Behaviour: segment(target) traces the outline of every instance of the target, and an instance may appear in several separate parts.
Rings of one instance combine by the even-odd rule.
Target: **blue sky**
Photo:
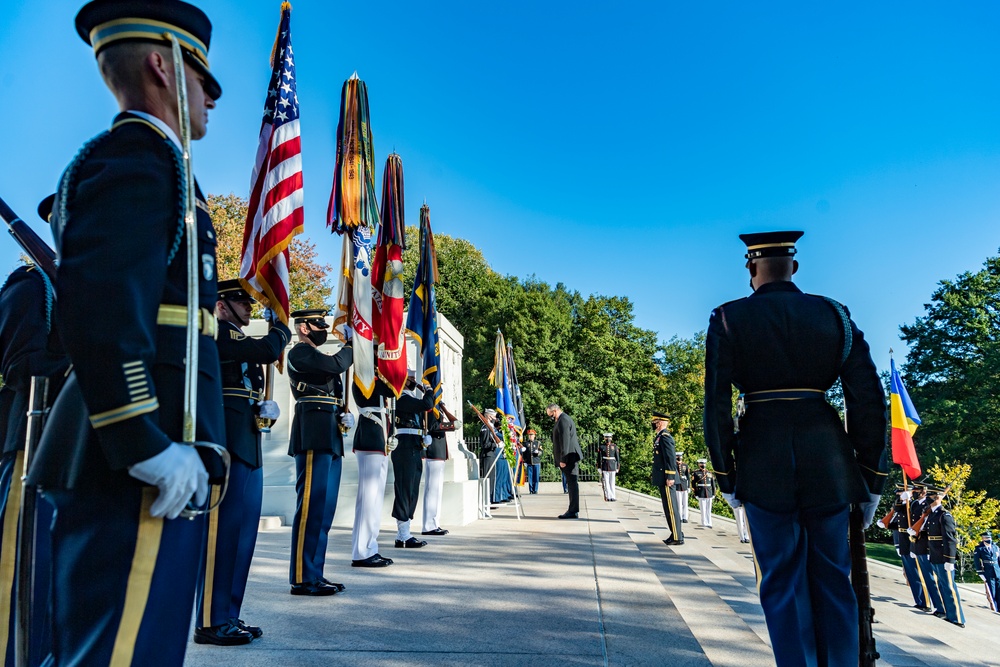
[[[368,85],[377,162],[394,149],[404,158],[408,222],[416,224],[418,207],[426,198],[436,232],[467,238],[481,248],[496,271],[564,283],[584,293],[625,294],[634,301],[638,323],[666,338],[704,330],[711,307],[748,293],[739,232],[802,228],[798,282],[805,291],[827,294],[846,303],[871,342],[876,364],[887,369],[889,346],[902,350],[897,327],[921,314],[937,282],[977,268],[1000,248],[1000,51],[995,47],[1000,5],[990,3],[879,2],[823,8],[810,3],[541,2],[348,3],[298,0],[292,18],[303,139],[306,232],[328,262],[336,263],[340,247],[323,226],[332,173],[341,84],[355,69]],[[0,170],[0,194],[38,229],[32,212],[84,140],[106,128],[116,111],[87,46],[76,36],[72,20],[82,3],[53,0],[9,6],[0,33],[0,99],[7,101],[8,127]],[[246,194],[269,72],[267,60],[279,16],[278,1],[214,0],[197,3],[215,23],[210,62],[225,92],[194,155],[198,179],[206,192]],[[0,241],[0,270],[14,267],[18,250],[6,235]]]

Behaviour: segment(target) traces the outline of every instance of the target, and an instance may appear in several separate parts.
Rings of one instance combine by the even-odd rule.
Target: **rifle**
[[[872,628],[874,620],[874,610],[872,606],[863,524],[863,515],[860,506],[855,505],[850,511],[849,520],[849,540],[851,559],[851,581],[857,600],[859,616],[859,667],[874,667],[880,655],[877,650]]]
[[[930,502],[928,502],[927,506],[918,520],[914,522],[911,529],[914,532],[910,533],[915,537],[918,536],[922,529],[924,523],[932,511]],[[942,502],[947,495],[952,485],[950,483],[941,494],[939,498]]]
[[[880,528],[887,529],[890,523],[894,516],[895,512],[895,506],[893,506],[887,514],[886,516],[881,519],[876,523]]]
[[[495,445],[499,448],[503,448],[503,442],[501,437],[496,432],[493,426],[489,422],[489,421],[475,405],[471,401],[467,401],[477,416],[487,428],[489,433],[493,440]]]
[[[56,273],[56,254],[52,248],[32,229],[18,216],[11,209],[4,200],[0,197],[0,215],[8,225],[8,231],[32,262],[42,270],[50,280],[54,280]]]

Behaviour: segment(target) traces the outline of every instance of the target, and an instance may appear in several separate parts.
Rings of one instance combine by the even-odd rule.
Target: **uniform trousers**
[[[615,471],[606,471],[602,470],[601,472],[604,495],[606,500],[615,500],[615,480],[617,472]]]
[[[663,509],[672,538],[679,541],[684,539],[681,526],[680,511],[678,506],[677,495],[673,486],[668,486],[660,483],[659,488]]]
[[[704,527],[712,527],[712,498],[703,498],[699,497],[698,500],[701,517],[701,525]]]
[[[427,459],[425,461],[423,516],[422,531],[427,532],[436,530],[440,528],[440,511],[445,472],[446,461]]]
[[[5,453],[0,460],[0,648],[3,652],[3,664],[11,667],[14,663],[15,641],[15,613],[17,595],[16,576],[17,540],[22,494],[23,451]],[[40,664],[51,649],[51,630],[48,614],[49,606],[51,547],[49,533],[53,512],[51,504],[43,498],[38,498],[36,506],[34,589],[32,600],[30,667]]]
[[[760,574],[759,592],[777,666],[800,665],[835,667],[857,664],[859,651],[857,602],[850,580],[851,563],[848,540],[848,505],[830,509],[771,512],[751,503],[744,503],[750,529],[753,535],[753,550]]]
[[[391,515],[397,522],[397,540],[405,541],[411,537],[410,523],[415,513],[418,502],[423,460],[422,455],[421,436],[409,435],[399,435],[399,445],[390,454],[394,476],[394,501]]]
[[[920,607],[927,606],[926,586],[917,567],[917,561],[903,553],[902,560],[905,577],[916,605]],[[905,533],[900,535],[900,539],[904,539],[909,540],[909,536]]]
[[[218,508],[208,515],[208,529],[202,594],[199,598],[196,624],[199,628],[224,624],[230,619],[239,619],[257,535],[261,510],[263,483],[263,468],[254,469],[243,461],[234,457],[231,462],[227,492]],[[213,486],[213,495],[220,491]]]
[[[931,562],[931,568],[941,594],[947,621],[965,624],[965,619],[959,592],[954,580],[954,571],[945,571],[944,563],[936,564]]]
[[[680,517],[682,521],[687,521],[689,514],[689,491],[686,489],[682,491],[676,491],[676,495],[680,512]]]
[[[934,612],[945,612],[945,609],[938,583],[932,568],[928,555],[923,555],[917,554],[915,559],[919,573],[925,585],[930,602]]]
[[[380,452],[355,451],[358,463],[358,488],[352,537],[352,560],[361,560],[366,559],[378,553],[378,538],[384,499],[389,457]]]
[[[1000,593],[1000,579],[993,577],[987,577],[984,582],[988,594],[992,602],[990,605],[991,609],[996,612],[1000,612],[1000,603],[997,599],[998,593]]]
[[[338,501],[343,461],[342,457],[327,451],[310,451],[295,455],[297,504],[292,527],[290,573],[290,584],[315,583],[323,578],[329,532],[332,525]]]
[[[205,517],[167,519],[150,517],[149,509],[159,493],[156,488],[117,480],[94,488],[47,492],[56,509],[52,533],[53,656],[50,665],[134,665],[138,667],[181,667],[190,634],[196,591],[200,584],[206,532]]]
[[[530,494],[537,494],[538,490],[540,475],[540,464],[529,464],[527,467],[527,479]]]
[[[741,541],[746,541],[750,539],[749,532],[747,527],[746,514],[745,508],[742,505],[734,510],[734,515],[737,526],[738,533]]]

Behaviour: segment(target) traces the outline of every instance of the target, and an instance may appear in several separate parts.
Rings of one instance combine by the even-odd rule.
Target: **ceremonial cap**
[[[221,298],[237,301],[252,301],[253,297],[246,291],[238,279],[219,280],[217,287],[220,299]]]
[[[942,494],[944,490],[936,486],[926,485],[926,495],[936,497]]]
[[[992,538],[991,533],[990,531],[985,531],[981,533],[981,537],[986,537],[991,539]]]
[[[795,242],[805,233],[801,231],[777,231],[761,233],[739,234],[740,238],[747,246],[746,258],[748,263],[754,259],[770,257],[790,257],[796,254]]]
[[[490,415],[496,415],[497,413],[496,409],[490,408],[486,408],[484,411],[485,414]]]
[[[675,454],[676,458],[680,458],[683,456],[684,452],[682,451],[677,451]]]
[[[697,460],[697,463],[701,464],[703,463],[707,464],[707,459],[703,458],[701,458]]]
[[[526,431],[526,435],[536,434],[537,436],[537,432],[533,429],[529,429]]]
[[[168,34],[174,35],[178,40],[186,62],[203,76],[205,93],[214,100],[221,96],[221,87],[209,69],[208,55],[212,26],[206,14],[196,7],[180,0],[94,0],[84,6],[76,16],[76,29],[81,38],[94,48],[95,56],[110,45],[125,42],[145,42],[170,45]]]
[[[37,211],[40,218],[47,223],[51,222],[51,217],[56,195],[52,194],[43,199],[38,206]]]
[[[605,439],[609,439],[613,437],[613,433],[610,432],[606,432],[602,434]]]
[[[304,309],[295,311],[290,314],[296,325],[301,324],[310,324],[319,328],[329,328],[324,318],[328,315],[328,310],[324,308],[316,308],[314,309]]]
[[[651,413],[651,421],[664,420],[669,420],[669,416],[662,412],[657,412],[655,411]]]

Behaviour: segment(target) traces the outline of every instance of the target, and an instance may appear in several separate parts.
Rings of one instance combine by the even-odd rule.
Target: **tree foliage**
[[[1000,501],[994,498],[988,497],[986,492],[969,488],[968,483],[974,469],[969,463],[959,462],[932,466],[927,472],[937,485],[943,487],[951,486],[944,501],[954,518],[959,536],[959,550],[962,569],[965,570],[973,551],[978,543],[979,537],[986,530],[996,530],[998,517],[1000,517]]]
[[[330,265],[321,263],[314,244],[300,236],[294,238],[290,246],[290,268],[289,272],[290,310],[328,307],[333,285],[329,277],[333,269]],[[211,218],[216,231],[218,274],[221,280],[239,277],[244,228],[248,209],[247,200],[231,193],[227,195],[209,195],[207,199]]]

